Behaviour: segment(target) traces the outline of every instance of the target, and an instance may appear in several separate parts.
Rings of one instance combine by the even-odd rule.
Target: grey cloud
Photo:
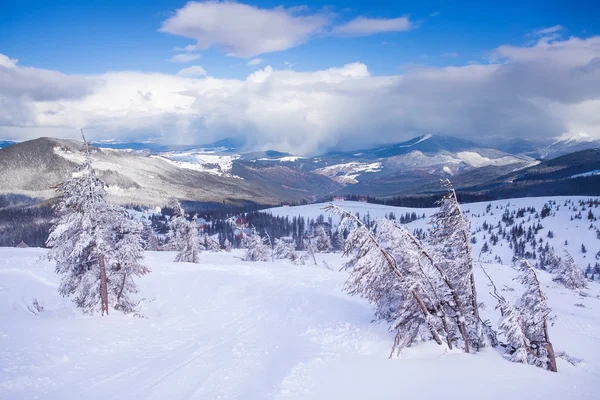
[[[209,76],[198,79],[194,77],[127,72],[106,74],[89,80],[102,82],[88,96],[78,97],[69,79],[58,79],[47,87],[66,96],[50,101],[41,96],[4,97],[0,104],[0,137],[17,131],[6,126],[34,127],[51,131],[62,126],[76,131],[79,126],[92,126],[97,138],[121,138],[142,135],[167,138],[170,142],[199,143],[228,136],[244,136],[255,149],[274,149],[300,154],[313,154],[337,147],[353,149],[402,140],[421,134],[443,134],[479,139],[489,136],[550,136],[586,134],[600,138],[600,61],[600,36],[540,42],[530,47],[502,46],[494,51],[499,55],[497,63],[441,68],[415,67],[401,76],[371,76],[365,64],[356,63],[320,71],[298,72],[289,69],[275,70],[268,66],[251,74],[245,79],[219,79]],[[20,93],[29,93],[26,86]]]

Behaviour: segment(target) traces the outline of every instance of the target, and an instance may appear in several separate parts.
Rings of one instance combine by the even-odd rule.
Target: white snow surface
[[[600,175],[600,170],[594,170],[590,171],[574,175],[573,174],[570,178],[586,177]]]
[[[185,152],[167,152],[152,156],[158,158],[162,159],[180,168],[189,169],[208,173],[219,176],[223,176],[234,177],[231,172],[233,161],[242,157],[238,154],[221,154],[214,151],[202,150]]]
[[[317,169],[314,172],[318,174],[326,176],[342,184],[354,184],[358,183],[358,177],[364,173],[379,172],[382,168],[382,163],[380,162],[369,163],[357,162],[348,162],[350,163],[337,164]]]
[[[258,161],[270,161],[289,162],[295,162],[300,159],[304,159],[307,157],[297,156],[283,156],[285,157],[277,158],[259,158]]]
[[[507,361],[498,349],[487,349],[477,354],[467,354],[430,343],[419,343],[403,351],[399,357],[388,358],[393,337],[384,324],[372,324],[373,311],[366,302],[341,291],[348,272],[339,270],[343,262],[339,254],[316,254],[319,263],[326,261],[332,270],[312,265],[296,266],[288,262],[242,262],[243,251],[201,254],[201,264],[173,263],[175,252],[146,252],[146,264],[153,272],[139,280],[139,316],[111,312],[108,317],[84,315],[56,291],[59,280],[50,261],[37,261],[47,250],[0,248],[0,399],[357,399],[440,398],[449,399],[597,399],[600,376],[600,284],[590,282],[588,289],[574,293],[553,282],[549,273],[538,272],[555,318],[549,332],[556,351],[564,351],[585,361],[574,366],[559,358],[557,374]],[[565,198],[553,198],[561,207],[557,214],[542,220],[544,241],[549,228],[555,235],[551,242],[558,250],[568,237],[569,249],[580,266],[592,260],[600,244],[584,215],[584,220],[570,220],[571,211],[562,206]],[[513,279],[517,273],[507,263],[510,252],[507,245],[489,246],[506,261],[503,265],[478,256],[485,232],[478,232],[474,252],[506,298],[513,301],[523,289]],[[497,223],[508,203],[510,209],[534,205],[538,211],[549,198],[492,201],[491,214],[484,214],[487,202],[462,206],[476,229],[482,222]],[[340,201],[339,206],[376,218],[392,211],[398,216],[408,211],[429,216],[435,209],[413,209]],[[476,273],[479,301],[486,303],[481,315],[496,325],[499,316],[478,262]],[[322,213],[323,204],[269,209],[272,214],[315,218]],[[44,309],[40,312],[29,311],[35,298]],[[426,219],[407,225],[411,228],[426,227]],[[576,251],[582,242],[589,250],[586,256]]]

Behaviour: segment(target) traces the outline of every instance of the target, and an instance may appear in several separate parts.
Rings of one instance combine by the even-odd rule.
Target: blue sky
[[[383,33],[361,37],[343,38],[318,35],[307,42],[286,50],[259,56],[274,66],[290,62],[299,70],[315,70],[357,61],[366,63],[373,74],[394,74],[413,64],[435,65],[460,65],[472,61],[485,62],[490,50],[502,44],[522,44],[531,39],[526,36],[534,30],[561,24],[567,34],[580,35],[597,34],[599,29],[600,1],[508,1],[502,2],[460,1],[456,2],[359,0],[350,2],[336,1],[282,1],[265,0],[246,2],[259,8],[291,7],[305,5],[315,12],[326,10],[336,14],[334,21],[345,21],[360,16],[379,18],[407,17],[417,25],[411,31]],[[110,70],[131,70],[175,73],[180,66],[167,61],[174,53],[172,49],[193,43],[191,39],[159,32],[162,23],[171,13],[185,5],[186,1],[94,0],[83,1],[73,0],[5,0],[1,3],[0,52],[20,60],[21,64],[79,74],[100,73]],[[218,77],[241,77],[249,73],[245,60],[227,56],[213,48],[202,52],[201,65]]]
[[[187,144],[208,142],[228,137],[241,137],[256,148],[312,154],[335,148],[357,148],[402,141],[422,134],[442,134],[472,139],[544,137],[600,138],[600,1],[510,1],[500,2],[382,1],[331,2],[275,0],[227,2],[223,1],[106,0],[102,1],[0,0],[0,138],[21,140],[41,136],[77,137],[79,128],[85,128],[91,139],[143,140]]]

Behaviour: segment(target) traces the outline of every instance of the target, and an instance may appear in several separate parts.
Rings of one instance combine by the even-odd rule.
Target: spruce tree
[[[98,311],[108,315],[110,306],[126,312],[133,310],[134,303],[128,295],[137,291],[133,278],[146,274],[149,270],[139,263],[143,256],[142,225],[130,218],[126,210],[121,207],[109,204],[106,200],[106,184],[97,176],[93,167],[89,145],[83,137],[86,150],[85,160],[79,171],[56,188],[61,198],[55,209],[57,216],[46,244],[50,249],[47,257],[56,262],[56,271],[63,276],[59,287],[59,293],[70,298],[86,313],[92,314]]]
[[[553,280],[560,283],[566,287],[573,290],[578,289],[587,288],[587,283],[582,270],[575,262],[571,255],[566,250],[563,260],[562,258],[556,271],[556,275]]]

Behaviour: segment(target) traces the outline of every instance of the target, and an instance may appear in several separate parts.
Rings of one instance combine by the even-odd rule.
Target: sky
[[[600,3],[596,1],[511,1],[499,2],[463,1],[302,1],[172,1],[108,0],[102,1],[0,0],[0,139],[25,140],[41,136],[76,137],[82,127],[92,140],[150,141],[184,144],[201,144],[227,137],[242,137],[255,149],[273,149],[303,155],[341,148],[349,149],[402,141],[423,134],[446,134],[469,139],[579,136],[600,138]]]

